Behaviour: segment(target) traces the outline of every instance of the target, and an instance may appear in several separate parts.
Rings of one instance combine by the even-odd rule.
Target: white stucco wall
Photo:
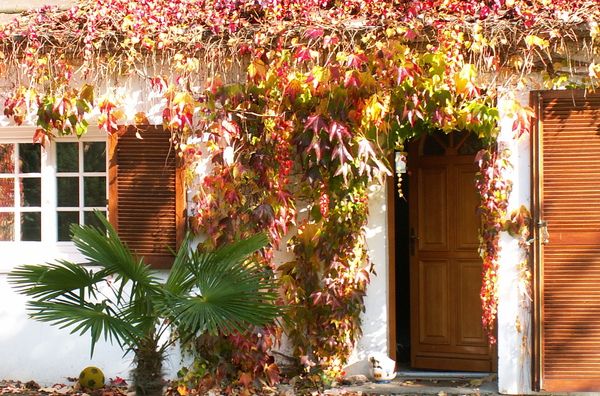
[[[124,378],[128,377],[130,359],[121,359],[122,353],[118,348],[102,343],[97,344],[94,358],[90,358],[90,343],[89,336],[69,335],[68,330],[61,330],[55,327],[28,319],[25,310],[26,298],[15,293],[7,282],[5,273],[0,275],[0,378],[27,381],[33,379],[44,385],[51,385],[55,383],[68,383],[65,377],[76,377],[83,368],[89,365],[94,365],[100,367],[107,377],[119,376]]]
[[[369,206],[369,217],[366,235],[370,258],[373,262],[376,275],[372,275],[365,300],[365,311],[362,316],[363,326],[363,336],[359,341],[356,348],[349,361],[346,370],[347,375],[360,374],[368,375],[367,356],[373,352],[388,353],[389,328],[388,319],[388,305],[389,301],[388,290],[388,278],[389,246],[387,226],[387,212],[386,191],[385,187],[374,186],[370,195]]]
[[[501,250],[499,260],[498,289],[499,294],[498,315],[498,388],[501,393],[510,394],[521,394],[530,393],[532,388],[531,377],[531,326],[530,301],[519,292],[519,264],[523,258],[523,253],[518,240],[503,232],[501,236],[500,245]],[[530,134],[523,135],[520,139],[516,139],[512,130],[513,118],[510,112],[510,101],[514,99],[519,101],[523,105],[529,105],[529,92],[521,92],[512,92],[499,101],[498,105],[501,112],[501,131],[498,139],[500,148],[509,148],[511,155],[513,188],[509,200],[508,214],[524,205],[530,209],[531,192],[530,169]]]
[[[9,379],[25,381],[34,380],[44,386],[60,383],[69,384],[66,377],[77,377],[82,369],[90,365],[101,367],[107,379],[117,377],[128,378],[133,354],[125,356],[119,347],[103,341],[97,343],[93,357],[90,357],[90,338],[88,334],[82,335],[75,334],[71,335],[69,329],[63,329],[29,319],[26,313],[26,297],[16,293],[7,281],[6,273],[0,273],[0,379]],[[171,379],[180,367],[181,358],[177,349],[172,349],[168,354],[167,359],[164,363],[164,373]]]

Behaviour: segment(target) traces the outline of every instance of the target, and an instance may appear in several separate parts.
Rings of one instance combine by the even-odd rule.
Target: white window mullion
[[[84,157],[83,142],[79,141],[78,144],[78,155],[79,165],[78,169],[79,189],[79,203],[78,212],[79,224],[84,224],[84,198],[85,200],[84,193],[84,179],[83,175],[84,169]]]
[[[15,142],[15,147],[14,154],[15,152],[14,164],[15,168],[14,177],[14,206],[15,208],[14,217],[15,215],[14,222],[15,225],[14,230],[15,233],[14,238],[15,241],[21,241],[21,195],[20,172],[20,168],[19,164],[20,152],[19,144]]]
[[[56,210],[57,200],[56,158],[55,142],[52,142],[48,149],[41,149],[41,182],[42,198],[41,202],[42,240],[43,244],[53,244],[57,239],[57,214]]]

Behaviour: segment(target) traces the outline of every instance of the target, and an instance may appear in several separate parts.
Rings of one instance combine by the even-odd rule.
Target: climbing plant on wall
[[[370,185],[382,182],[391,171],[388,159],[395,148],[433,130],[467,130],[493,144],[497,133],[496,85],[525,84],[531,70],[542,70],[550,87],[562,84],[569,65],[570,45],[591,50],[598,47],[600,7],[595,0],[498,0],[346,1],[298,0],[266,1],[254,0],[84,0],[68,10],[45,8],[22,16],[0,29],[0,74],[16,86],[5,98],[4,115],[16,123],[30,122],[38,126],[33,140],[42,143],[58,135],[84,134],[92,117],[106,133],[116,133],[124,123],[146,123],[157,115],[143,112],[128,115],[120,97],[133,79],[156,100],[154,108],[185,161],[194,204],[191,222],[195,232],[207,235],[208,248],[266,229],[274,246],[263,257],[265,265],[274,268],[274,250],[288,246],[294,257],[276,269],[283,284],[282,300],[290,304],[288,333],[297,359],[308,368],[317,364],[330,379],[338,376],[360,334],[363,301],[372,271],[365,239]],[[510,184],[502,178],[502,168],[507,166],[504,155],[490,150],[480,154],[481,177],[478,186],[482,200],[481,250],[484,261],[482,296],[485,326],[491,331],[495,317],[498,226],[505,215]],[[600,75],[600,67],[590,62],[582,83],[593,86]],[[528,111],[516,108],[514,130],[526,130]],[[249,347],[261,339],[256,332],[238,337],[238,345]],[[274,379],[274,369],[244,368],[244,374],[268,373]],[[555,60],[566,61],[564,71]]]

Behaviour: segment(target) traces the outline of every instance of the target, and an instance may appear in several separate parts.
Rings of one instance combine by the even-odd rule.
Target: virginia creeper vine
[[[507,78],[507,84],[528,84],[528,74],[541,63],[553,85],[566,74],[554,62],[552,49],[568,58],[570,44],[591,51],[598,49],[600,6],[595,0],[430,0],[412,1],[390,0],[292,0],[278,1],[232,0],[83,0],[65,12],[47,7],[22,16],[0,29],[0,76],[16,86],[5,98],[4,115],[16,124],[36,124],[34,140],[41,143],[58,135],[83,135],[92,119],[107,133],[116,133],[124,123],[145,124],[158,114],[187,164],[193,204],[192,229],[207,236],[207,245],[217,245],[262,229],[269,233],[274,248],[265,252],[262,260],[282,278],[282,300],[291,304],[289,333],[297,360],[308,368],[317,362],[329,377],[338,376],[360,334],[360,317],[371,270],[365,238],[369,185],[380,182],[392,171],[387,161],[396,146],[435,130],[472,132],[491,142],[497,134],[496,81],[485,83],[481,74],[521,76],[518,82]],[[478,155],[480,174],[477,184],[481,198],[481,255],[485,264],[482,289],[483,321],[492,342],[497,300],[498,238],[511,184],[502,176],[509,165],[504,152],[485,151]],[[152,114],[141,108],[128,115],[118,92],[138,78],[143,93],[160,98]],[[237,380],[246,385],[257,374],[276,379],[277,371],[268,358],[259,358],[262,368],[244,366]],[[240,347],[241,355],[262,341],[256,330],[230,340]],[[584,84],[594,86],[600,77],[600,67],[591,61]],[[276,269],[273,255],[288,246],[294,257]],[[271,341],[278,332],[272,329],[265,331]],[[520,123],[531,114],[521,109]]]

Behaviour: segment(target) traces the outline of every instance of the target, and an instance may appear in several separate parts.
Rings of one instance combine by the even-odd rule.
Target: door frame
[[[397,329],[396,325],[397,315],[396,311],[397,305],[396,301],[397,297],[396,288],[396,248],[395,243],[396,237],[395,216],[396,212],[395,195],[397,192],[397,187],[394,181],[394,175],[386,177],[387,228],[388,248],[388,259],[387,272],[388,278],[387,285],[388,289],[387,298],[388,330],[388,354],[392,359],[396,360],[397,354],[396,348],[397,336]],[[498,368],[498,349],[496,344],[492,348],[492,372],[497,372]],[[394,164],[393,155],[389,157],[389,163]],[[412,332],[412,323],[410,326]],[[415,302],[411,301],[411,305]],[[409,163],[411,158],[408,158]]]
[[[387,226],[388,248],[388,299],[387,303],[388,309],[388,355],[394,360],[396,360],[396,345],[397,341],[396,316],[396,270],[395,266],[396,260],[396,251],[395,242],[396,238],[395,221],[396,208],[395,199],[395,194],[397,194],[397,187],[394,182],[394,176],[386,176],[387,208]],[[388,162],[394,164],[393,158]]]
[[[543,265],[541,257],[541,245],[539,237],[539,228],[536,226],[540,219],[540,188],[537,186],[542,179],[543,173],[541,166],[541,162],[540,150],[542,142],[540,138],[542,131],[541,121],[539,117],[541,113],[542,100],[542,91],[530,91],[530,104],[536,115],[536,119],[531,128],[530,138],[531,172],[531,180],[530,184],[531,190],[531,234],[534,241],[530,251],[533,274],[532,288],[533,300],[531,312],[531,322],[533,339],[532,346],[531,367],[532,373],[532,389],[539,392],[541,388],[541,375],[542,365],[541,342],[542,338],[541,319],[541,293],[542,271]]]

